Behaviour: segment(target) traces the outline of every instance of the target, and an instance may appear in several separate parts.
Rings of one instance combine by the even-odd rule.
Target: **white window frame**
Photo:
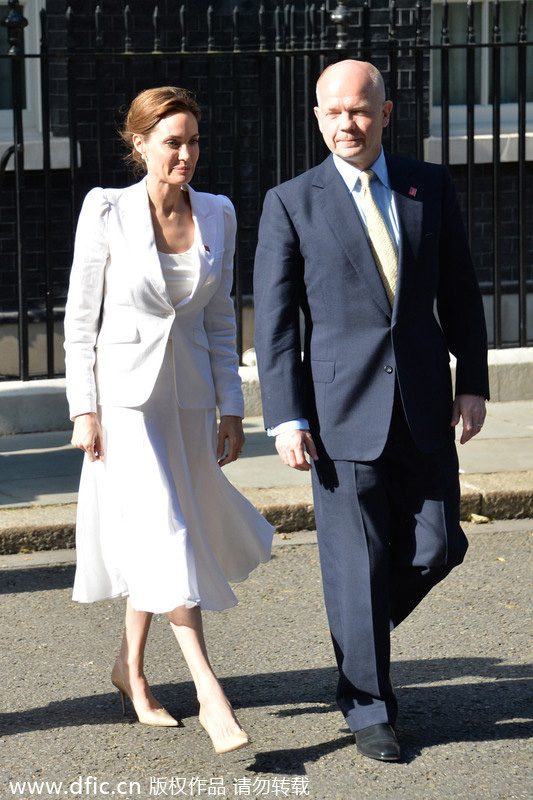
[[[42,114],[40,83],[40,60],[36,58],[27,58],[25,62],[26,107],[22,113],[24,136],[24,162],[25,170],[43,169]],[[40,11],[45,5],[45,0],[22,0],[21,5],[22,13],[29,23],[24,29],[24,52],[28,54],[36,54],[40,52],[40,34],[41,30]],[[50,136],[51,167],[57,169],[68,168],[70,162],[68,142],[68,138]],[[9,110],[0,110],[0,157],[13,143],[13,112]],[[0,30],[3,52],[7,52],[8,48],[7,29],[2,26]],[[9,9],[5,0],[1,0],[0,11],[0,18],[5,18]],[[6,171],[14,170],[14,159],[10,158]]]
[[[23,127],[36,132],[41,130],[40,74],[40,64],[38,59],[29,59],[25,60],[25,75],[27,108],[23,110]],[[21,9],[24,16],[28,21],[28,25],[24,29],[24,52],[30,54],[39,53],[40,43],[40,22],[39,13],[44,5],[44,0],[22,0]],[[11,110],[0,110],[0,135],[3,139],[7,133],[12,134],[13,124],[13,115]],[[6,53],[8,49],[7,29],[3,25],[0,29],[0,35],[2,43],[2,52]],[[5,0],[1,0],[0,7],[0,15],[3,19],[9,9]]]
[[[481,84],[480,91],[481,103],[474,106],[475,129],[474,142],[475,163],[489,163],[493,162],[492,107],[488,100],[489,88],[488,49],[482,49]],[[518,103],[501,103],[500,108],[500,157],[503,162],[513,162],[518,160]],[[450,164],[463,164],[467,162],[467,147],[466,124],[467,107],[463,105],[449,105],[449,148]],[[441,131],[442,109],[433,103],[433,75],[431,71],[430,80],[430,135],[424,141],[424,155],[426,160],[440,164],[442,141]],[[482,4],[482,31],[476,30],[476,41],[490,41],[492,18],[489,19],[489,4],[492,0],[473,0]],[[533,103],[526,103],[526,160],[533,160]],[[466,21],[466,0],[448,0],[449,5],[453,3],[461,3],[465,8]],[[435,17],[432,13],[431,24],[431,41],[433,42]],[[432,0],[432,8],[436,5],[442,5],[442,0]],[[438,57],[439,51],[435,49],[433,57]],[[501,2],[516,2],[516,0],[501,0]]]

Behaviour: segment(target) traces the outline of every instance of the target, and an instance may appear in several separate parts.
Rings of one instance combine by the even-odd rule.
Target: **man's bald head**
[[[388,124],[393,103],[386,100],[384,81],[379,70],[370,63],[350,59],[338,62],[327,67],[320,76],[317,82],[317,105],[314,110],[325,142],[332,153],[362,169],[368,169],[380,155],[383,130]]]
[[[320,107],[321,87],[323,92],[329,92],[336,87],[341,89],[355,85],[363,85],[381,103],[385,102],[386,97],[384,80],[379,70],[372,63],[353,59],[347,59],[330,65],[324,69],[317,81],[316,88],[317,103]]]

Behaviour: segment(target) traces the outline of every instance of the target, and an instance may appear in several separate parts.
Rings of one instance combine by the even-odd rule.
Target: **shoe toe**
[[[389,724],[377,724],[356,732],[355,737],[357,748],[360,753],[367,757],[383,761],[398,761],[401,756],[400,748],[393,729]]]

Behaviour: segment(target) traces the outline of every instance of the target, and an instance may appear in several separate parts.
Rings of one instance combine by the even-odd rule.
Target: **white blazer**
[[[170,301],[157,252],[146,184],[145,179],[125,189],[92,189],[86,197],[79,217],[65,318],[66,385],[71,418],[83,413],[97,411],[97,405],[137,407],[149,398],[161,366],[168,340],[172,337],[178,402],[183,408],[212,408],[218,405],[220,414],[245,415],[235,347],[235,317],[230,292],[233,279],[233,261],[236,224],[233,206],[227,197],[197,192],[188,186],[195,229],[194,243],[200,266],[196,283],[191,294],[174,309]]]

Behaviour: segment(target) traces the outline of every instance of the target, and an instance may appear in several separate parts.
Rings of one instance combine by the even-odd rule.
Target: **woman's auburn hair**
[[[129,107],[120,135],[129,150],[125,157],[127,163],[136,173],[144,173],[146,169],[145,163],[142,159],[141,155],[133,145],[133,135],[146,136],[158,123],[163,118],[179,112],[190,112],[198,121],[202,115],[194,94],[187,89],[171,86],[165,86],[144,90],[136,96]]]

